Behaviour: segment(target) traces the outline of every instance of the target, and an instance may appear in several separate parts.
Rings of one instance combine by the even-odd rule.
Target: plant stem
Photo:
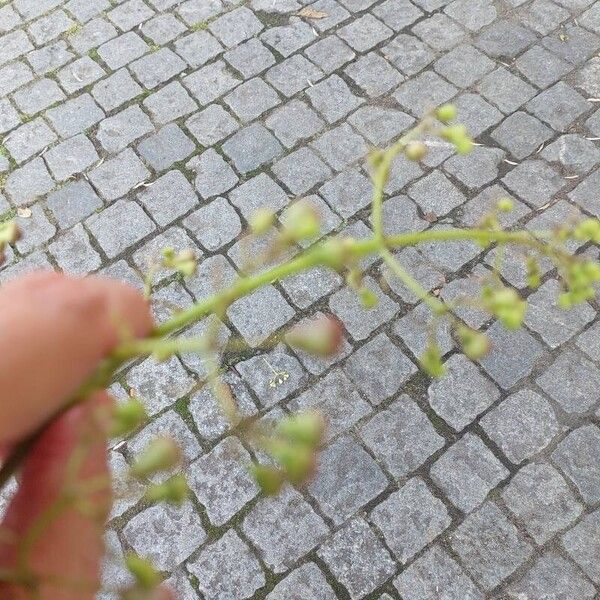
[[[164,323],[156,327],[146,340],[128,341],[117,347],[98,367],[73,397],[67,400],[63,408],[30,436],[17,445],[0,469],[0,490],[16,470],[41,432],[59,415],[88,397],[95,391],[109,386],[116,371],[127,361],[138,356],[146,356],[166,349],[170,343],[175,352],[180,342],[164,339],[169,335],[211,314],[222,315],[233,302],[267,285],[318,266],[326,266],[341,269],[340,255],[347,259],[356,259],[393,248],[412,246],[422,243],[468,240],[487,246],[494,243],[524,245],[535,249],[544,254],[551,254],[555,251],[541,240],[552,237],[552,232],[500,231],[473,229],[446,229],[407,233],[364,240],[324,240],[289,261],[257,274],[240,278],[228,288],[176,315]]]

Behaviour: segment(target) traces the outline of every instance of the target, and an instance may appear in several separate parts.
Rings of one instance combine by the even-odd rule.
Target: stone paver
[[[503,228],[552,228],[580,214],[600,217],[600,4],[593,0],[5,0],[0,7],[0,217],[25,207],[18,219],[24,234],[0,266],[0,282],[37,268],[54,268],[78,275],[98,272],[142,287],[149,260],[166,245],[194,250],[201,261],[193,278],[180,279],[169,269],[157,273],[152,310],[159,321],[227,286],[274,237],[266,236],[253,245],[241,240],[255,211],[267,205],[285,225],[288,207],[301,196],[323,217],[322,235],[368,237],[371,233],[368,152],[392,143],[433,106],[451,100],[479,145],[469,156],[454,156],[449,145],[428,137],[429,155],[419,165],[399,158],[392,167],[382,207],[386,234],[478,225],[501,197],[513,197],[515,210],[498,216]],[[273,421],[288,411],[319,408],[328,424],[314,479],[298,492],[287,487],[278,498],[262,498],[246,467],[257,449],[233,433],[210,386],[200,384],[210,363],[192,352],[162,363],[150,358],[124,368],[115,394],[135,393],[145,401],[151,421],[110,456],[118,491],[132,455],[155,433],[169,431],[181,440],[193,498],[181,507],[147,506],[140,485],[125,491],[115,504],[107,540],[116,557],[130,550],[152,558],[181,598],[295,600],[372,599],[397,600],[587,599],[600,595],[600,468],[600,335],[597,299],[580,304],[567,314],[554,303],[561,286],[548,261],[541,261],[542,286],[528,290],[522,251],[507,247],[501,275],[529,299],[524,329],[511,333],[474,306],[457,305],[456,314],[472,327],[487,329],[494,351],[475,363],[459,353],[451,326],[440,323],[438,338],[448,376],[432,381],[418,371],[418,360],[428,346],[431,315],[425,304],[375,259],[366,259],[364,284],[378,299],[377,305],[366,311],[340,274],[324,267],[266,287],[230,305],[218,330],[221,339],[241,338],[244,348],[227,354],[223,377],[244,416]],[[465,240],[443,245],[423,244],[395,255],[421,284],[447,302],[477,293],[499,254]],[[285,348],[280,337],[290,324],[324,313],[336,315],[344,328],[340,355],[323,361]],[[110,588],[130,581],[111,557],[103,570]],[[569,241],[571,250],[598,254],[596,248]],[[210,325],[193,326],[187,336],[202,334]]]

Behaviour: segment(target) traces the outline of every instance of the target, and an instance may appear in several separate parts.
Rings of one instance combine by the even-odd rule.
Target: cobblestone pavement
[[[367,235],[369,188],[363,157],[371,145],[384,145],[413,124],[428,106],[452,100],[481,145],[466,159],[437,144],[423,167],[400,161],[393,171],[384,208],[389,231],[473,224],[502,195],[513,195],[517,209],[506,218],[506,226],[552,226],[579,212],[600,216],[600,1],[578,0],[258,0],[12,0],[0,7],[0,132],[2,136],[0,213],[28,207],[17,220],[26,233],[0,272],[1,281],[34,268],[53,267],[80,274],[98,272],[139,284],[149,256],[165,245],[196,248],[203,259],[198,276],[184,284],[165,271],[155,300],[158,319],[209,294],[216,274],[226,282],[254,249],[238,241],[248,216],[261,204],[280,211],[294,197],[308,195],[323,215],[327,230]],[[457,599],[495,598],[575,600],[598,597],[600,586],[600,328],[596,304],[583,304],[567,317],[552,306],[557,284],[551,271],[534,294],[524,331],[510,334],[473,309],[460,314],[470,325],[487,327],[496,351],[476,365],[457,353],[447,332],[442,335],[449,376],[433,383],[417,372],[416,361],[425,344],[426,310],[374,262],[367,282],[382,302],[366,314],[335,274],[320,272],[298,276],[235,303],[228,312],[228,328],[255,344],[299,317],[329,310],[340,317],[348,334],[342,358],[327,364],[282,349],[248,353],[226,375],[244,412],[274,418],[288,410],[319,406],[330,418],[330,441],[321,456],[318,477],[302,492],[289,490],[276,499],[261,498],[245,467],[253,450],[228,433],[210,391],[194,387],[204,368],[192,355],[158,365],[147,359],[124,373],[112,390],[121,398],[133,387],[147,402],[154,421],[110,455],[115,474],[121,478],[131,457],[157,431],[173,433],[183,444],[194,497],[182,508],[144,507],[138,489],[129,490],[114,506],[105,579],[110,586],[127,582],[114,558],[128,549],[152,557],[185,599]],[[447,299],[477,289],[478,275],[494,262],[494,253],[468,243],[404,250],[400,256],[425,285]],[[507,281],[528,295],[518,254],[509,252],[503,273]],[[306,20],[294,15],[304,4],[328,16]],[[282,371],[288,377],[273,389],[268,383]]]

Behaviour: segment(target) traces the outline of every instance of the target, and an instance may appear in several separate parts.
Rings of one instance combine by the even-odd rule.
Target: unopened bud
[[[457,108],[452,104],[444,104],[439,107],[436,111],[435,115],[438,120],[445,124],[446,124],[453,120],[457,117]]]
[[[255,463],[250,466],[251,473],[264,494],[271,496],[278,494],[285,481],[284,473],[279,469]]]
[[[181,450],[174,440],[170,438],[155,438],[140,455],[135,463],[131,468],[131,474],[138,478],[149,476],[161,471],[165,471],[178,465],[181,460]]]
[[[490,342],[488,338],[485,334],[474,330],[469,327],[461,326],[457,329],[457,334],[464,354],[472,360],[480,359],[488,353],[490,348]]]
[[[291,205],[285,212],[282,220],[284,221],[284,231],[287,237],[295,241],[308,240],[314,238],[319,234],[321,227],[319,216],[314,207],[309,204],[305,201],[300,200]]]
[[[514,203],[512,199],[508,198],[503,198],[498,201],[497,206],[497,207],[500,212],[504,212],[506,213],[511,212],[514,208]]]
[[[109,433],[111,437],[119,437],[127,434],[131,432],[141,425],[147,418],[147,413],[141,401],[136,398],[132,398],[124,402],[119,404],[115,407],[112,419],[113,419]]]
[[[325,429],[325,423],[322,415],[316,411],[309,411],[291,416],[284,419],[278,424],[277,430],[279,434],[294,442],[305,444],[315,449],[322,440]]]
[[[442,376],[446,373],[446,368],[442,362],[440,347],[436,344],[429,344],[419,361],[421,366],[426,373],[435,378],[438,378]]]
[[[166,502],[173,504],[180,505],[189,497],[189,488],[185,477],[182,473],[172,477],[162,484],[151,485],[146,489],[145,498],[149,503]]]
[[[455,147],[458,154],[468,154],[473,148],[473,143],[465,126],[463,125],[457,125],[453,126],[449,126],[442,130],[441,137],[452,143]]]
[[[299,484],[303,482],[313,474],[316,466],[316,457],[313,449],[303,444],[278,443],[273,445],[271,452],[272,456],[279,462],[285,473],[287,480],[294,484]]]
[[[428,147],[424,142],[420,141],[412,141],[407,144],[405,150],[405,154],[406,158],[412,161],[417,162],[421,161],[427,156],[428,152]]]
[[[133,576],[139,587],[145,590],[151,590],[157,587],[161,582],[161,576],[150,561],[130,552],[125,558],[125,563],[129,571]]]
[[[296,326],[287,334],[286,339],[287,343],[292,347],[299,349],[316,356],[324,357],[331,356],[338,352],[341,346],[343,339],[343,332],[341,323],[335,317],[322,315],[316,318]]]
[[[367,310],[369,310],[377,306],[379,302],[377,295],[368,288],[364,287],[358,291],[359,298],[362,306]]]
[[[275,221],[275,213],[269,209],[264,207],[257,210],[250,218],[249,224],[251,232],[256,235],[263,235],[272,227]]]

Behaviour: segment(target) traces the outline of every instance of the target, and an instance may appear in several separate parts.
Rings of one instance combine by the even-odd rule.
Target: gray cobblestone
[[[593,598],[596,592],[593,587],[578,571],[576,567],[557,553],[551,552],[541,557],[519,582],[510,586],[510,593],[516,596],[533,597],[555,596],[576,597],[585,600]]]
[[[173,569],[190,555],[198,545],[205,541],[206,534],[201,525],[192,503],[188,501],[180,506],[176,506],[164,503],[148,508],[130,521],[124,528],[123,535],[128,542],[139,555],[149,558],[161,570]]]
[[[16,242],[16,249],[23,254],[28,253],[52,238],[56,232],[56,228],[48,219],[44,213],[41,204],[36,204],[31,207],[31,216],[25,218],[21,218],[17,215],[16,222],[23,236]]]
[[[65,94],[59,87],[56,82],[50,79],[43,78],[34,82],[30,85],[15,92],[13,97],[15,102],[21,111],[28,115],[33,115],[66,98]]]
[[[239,131],[225,142],[222,147],[224,152],[234,163],[239,172],[246,173],[253,171],[262,165],[271,161],[283,153],[283,148],[277,140],[268,130],[258,123],[255,123],[244,128]]]
[[[556,533],[568,527],[579,517],[583,510],[583,506],[578,502],[564,480],[554,468],[547,464],[539,464],[533,463],[523,467],[504,490],[502,494],[502,498],[511,512],[515,515],[538,544],[543,544],[553,537]]]
[[[84,219],[98,209],[102,207],[102,202],[88,182],[82,181],[77,181],[68,183],[60,189],[54,192],[47,197],[46,204],[51,211],[61,228],[67,228],[75,224]]]
[[[401,562],[405,563],[443,532],[451,523],[451,519],[443,503],[432,495],[424,482],[419,478],[413,478],[392,494],[371,512],[371,518],[375,525],[381,530],[388,545]]]
[[[101,121],[97,130],[96,137],[106,151],[112,154],[120,152],[126,148],[131,143],[143,136],[154,131],[154,127],[146,114],[137,106],[131,106],[118,113],[113,116]]]
[[[476,587],[461,567],[439,546],[433,546],[420,557],[395,580],[394,585],[405,600],[424,600],[428,598],[434,598],[438,595],[449,600],[481,600],[484,596]]]
[[[590,409],[600,398],[600,370],[590,361],[579,352],[566,350],[562,352],[552,364],[536,381],[544,391],[557,401],[566,412],[573,413],[582,413]]]
[[[518,58],[515,64],[521,73],[527,77],[531,82],[540,87],[545,87],[556,82],[572,70],[573,66],[554,54],[539,46],[535,46]]]
[[[224,98],[225,103],[229,106],[242,122],[249,122],[260,116],[280,103],[277,93],[267,84],[262,79],[257,78],[246,81],[242,84]]]
[[[600,512],[596,511],[586,516],[575,528],[563,535],[563,545],[569,554],[591,579],[597,584],[600,582],[600,572],[597,561],[595,559],[600,548],[600,539],[598,535],[600,528]]]
[[[549,124],[557,131],[565,132],[576,119],[589,110],[589,104],[584,97],[563,82],[560,82],[537,96],[527,104],[528,110],[541,119]]]
[[[258,547],[265,563],[276,573],[284,572],[290,567],[302,556],[321,542],[328,533],[328,529],[323,521],[297,491],[287,487],[277,497],[261,499],[248,514],[244,520],[242,527],[243,531],[253,544]]]
[[[195,188],[204,199],[224,193],[233,187],[237,183],[238,178],[234,171],[220,155],[213,149],[209,149],[200,155],[193,157],[186,165],[186,167],[196,173],[195,184]],[[193,143],[190,142],[186,149],[190,152],[193,151]]]
[[[335,593],[326,580],[324,576],[317,566],[313,563],[309,563],[293,571],[274,587],[273,591],[267,595],[267,600],[303,600],[306,598],[319,598],[319,600],[333,600],[336,598]]]
[[[265,584],[265,577],[260,565],[248,546],[240,538],[235,531],[229,529],[219,540],[208,546],[203,550],[196,560],[188,563],[188,568],[196,577],[199,583],[199,588],[206,598],[210,600],[242,600],[248,597]]]
[[[166,225],[185,213],[197,204],[198,199],[191,185],[180,171],[174,170],[167,173],[154,182],[152,186],[138,194],[138,199],[159,225]],[[172,202],[175,197],[177,202]]]
[[[143,55],[151,49],[149,47],[140,36],[133,32],[129,32],[116,38],[110,40],[101,45],[98,49],[98,54],[101,58],[111,69],[115,70],[120,68]]]
[[[9,197],[15,204],[20,205],[26,204],[51,191],[55,186],[53,181],[41,158],[36,158],[21,167],[11,172],[6,179],[4,190]]]
[[[217,56],[223,51],[223,47],[218,40],[207,31],[197,31],[174,42],[175,51],[193,68],[197,68],[202,66]]]
[[[56,131],[63,137],[67,138],[77,134],[83,132],[104,118],[104,113],[98,106],[90,95],[86,93],[73,100],[69,100],[59,106],[49,109],[45,114]]]
[[[348,591],[352,599],[361,598],[385,582],[395,572],[395,565],[388,552],[363,519],[353,519],[324,543],[318,553],[340,582]]]
[[[167,14],[162,14],[155,17],[146,22],[142,28],[143,33],[152,40],[155,44],[167,44],[186,30],[185,26],[177,19],[173,15]]]
[[[426,66],[434,60],[434,54],[430,48],[416,37],[406,34],[400,34],[393,39],[390,43],[383,48],[383,54],[385,58],[389,60],[404,74],[410,76],[414,75],[420,71]]]
[[[385,410],[381,411],[370,419],[360,430],[360,435],[367,445],[382,462],[395,478],[401,478],[417,468],[427,460],[430,456],[444,445],[444,439],[438,435],[426,416],[408,396],[403,395]]]
[[[4,145],[8,150],[17,163],[22,163],[33,156],[37,154],[58,139],[56,135],[40,117],[34,120],[24,124],[10,134],[10,136],[4,141]]]
[[[60,143],[43,154],[44,158],[54,177],[59,181],[64,181],[69,179],[73,176],[84,171],[98,161],[99,157],[91,141],[84,134],[80,134]]]
[[[480,375],[475,365],[463,356],[453,356],[444,364],[448,370],[447,376],[434,382],[429,388],[429,403],[440,416],[456,430],[461,430],[498,399],[499,393],[495,385]]]
[[[91,216],[86,222],[90,230],[108,257],[113,258],[148,235],[155,229],[154,225],[139,206],[134,202],[126,200],[119,200],[99,213]]]
[[[155,134],[146,138],[138,144],[137,149],[144,160],[156,171],[163,171],[169,168],[175,163],[185,160],[191,154],[195,151],[196,145],[192,141],[181,129],[178,125],[171,123],[163,127]]]
[[[332,35],[321,39],[310,46],[304,52],[308,58],[327,74],[330,74],[350,61],[354,58],[355,54],[348,45],[336,36]]]
[[[269,29],[261,35],[261,40],[284,57],[288,57],[298,50],[304,47],[314,40],[315,33],[309,24],[298,18],[290,18],[289,25],[277,26]]]
[[[451,537],[451,544],[467,569],[478,583],[488,590],[495,587],[513,573],[531,554],[532,549],[519,533],[513,524],[508,521],[495,504],[488,502],[475,512],[468,516]]]
[[[508,476],[509,472],[485,445],[479,437],[467,433],[444,453],[434,464],[431,469],[431,476],[433,480],[445,493],[455,506],[467,513],[473,510],[485,500],[488,494],[497,484]]]
[[[387,487],[388,481],[379,467],[360,445],[348,437],[341,437],[320,453],[318,470],[314,480],[308,487],[310,493],[316,500],[323,512],[338,525],[352,515],[380,493]]]

